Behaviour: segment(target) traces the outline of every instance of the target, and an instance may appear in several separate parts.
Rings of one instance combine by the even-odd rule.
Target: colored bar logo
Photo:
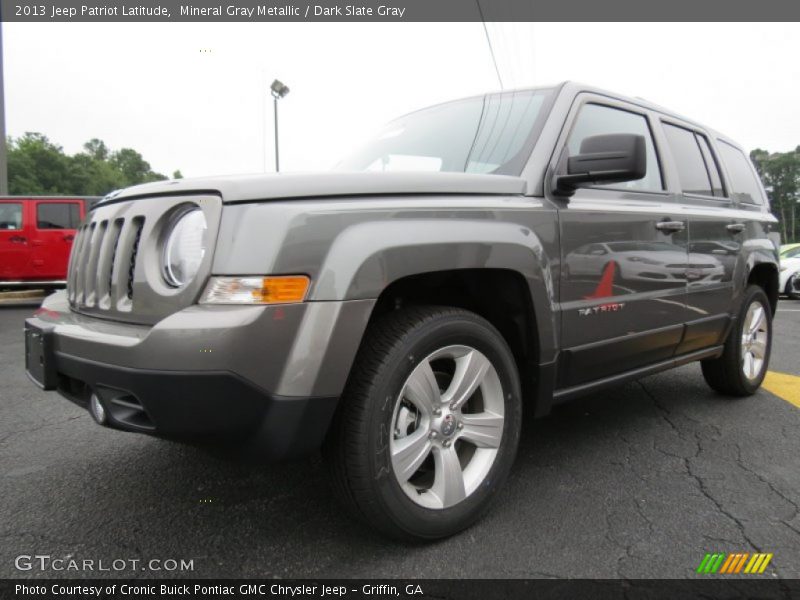
[[[699,574],[763,574],[773,557],[773,553],[706,553],[696,571]]]

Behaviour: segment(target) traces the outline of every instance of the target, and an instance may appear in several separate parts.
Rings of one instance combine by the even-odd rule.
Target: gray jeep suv
[[[425,108],[396,120],[332,172],[168,181],[133,187],[106,198],[87,216],[72,250],[67,290],[51,296],[26,324],[26,366],[33,381],[83,406],[104,426],[174,439],[228,440],[270,459],[324,450],[336,493],[355,515],[386,534],[405,539],[445,537],[468,526],[483,513],[511,471],[524,412],[542,417],[556,404],[597,389],[695,361],[712,389],[729,396],[751,396],[761,384],[769,362],[772,318],[777,303],[778,257],[768,235],[775,222],[756,174],[744,151],[726,136],[649,103],[568,82],[554,87],[489,94]]]

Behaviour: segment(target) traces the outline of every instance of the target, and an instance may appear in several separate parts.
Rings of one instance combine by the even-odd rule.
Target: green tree
[[[94,159],[89,153],[80,153],[72,156],[73,180],[72,190],[85,190],[81,192],[70,192],[82,195],[104,195],[113,190],[123,188],[127,185],[124,177],[116,168],[107,161]]]
[[[95,138],[84,144],[83,151],[71,156],[65,154],[62,147],[50,142],[47,137],[39,133],[29,132],[18,138],[8,138],[8,151],[9,190],[11,194],[22,195],[72,194],[77,195],[104,195],[113,190],[141,183],[166,179],[165,175],[153,171],[149,163],[135,150],[127,148],[112,152],[103,141]],[[173,176],[182,176],[178,170]]]
[[[84,149],[86,153],[96,160],[104,161],[108,159],[109,151],[104,142],[96,138],[93,138],[84,144]]]
[[[147,182],[167,179],[164,175],[152,171],[148,162],[144,160],[141,154],[130,148],[124,148],[111,154],[108,162],[120,172],[123,176],[127,185],[132,185]]]
[[[782,243],[794,243],[800,238],[800,223],[798,223],[798,202],[800,198],[800,145],[795,150],[783,153],[773,153],[760,149],[753,150],[750,155],[762,181],[769,194],[772,212],[780,220]]]
[[[70,187],[70,168],[69,159],[65,156],[61,147],[51,143],[43,134],[27,132],[21,138],[9,139],[8,152],[9,189],[12,194],[52,194],[63,193],[62,189]],[[74,193],[69,190],[65,193]]]

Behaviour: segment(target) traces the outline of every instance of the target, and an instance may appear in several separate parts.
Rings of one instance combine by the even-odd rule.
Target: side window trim
[[[566,119],[551,159],[551,168],[553,175],[558,168],[565,151],[568,147],[569,141],[581,111],[585,106],[591,104],[631,113],[641,117],[645,120],[656,157],[656,161],[662,189],[658,190],[652,190],[617,188],[606,186],[588,186],[578,189],[579,194],[581,189],[619,194],[620,192],[645,195],[652,195],[662,199],[673,196],[667,175],[661,141],[655,131],[652,111],[628,103],[612,97],[601,96],[591,93],[581,93],[575,99]]]
[[[709,176],[713,193],[714,187],[714,183],[713,172],[716,172],[718,178],[721,186],[722,196],[717,196],[716,194],[712,194],[711,198],[721,200],[730,200],[727,187],[721,170],[719,161],[715,155],[715,152],[710,143],[707,135],[702,132],[695,131],[695,136]]]
[[[689,129],[694,133],[709,179],[712,191],[713,193],[713,178],[711,175],[711,168],[715,166],[722,188],[723,196],[699,194],[690,192],[683,192],[683,195],[690,198],[702,200],[722,205],[729,205],[733,204],[733,200],[730,196],[729,191],[729,187],[726,180],[726,176],[720,167],[720,163],[715,154],[715,150],[712,148],[708,138],[705,133],[694,129]],[[710,157],[714,164],[710,166],[701,141],[702,138],[706,141],[706,146],[711,155]]]
[[[695,136],[698,143],[711,183],[713,192],[714,180],[712,176],[712,169],[715,169],[720,182],[722,192],[723,196],[717,196],[712,193],[712,196],[698,196],[698,197],[726,204],[732,204],[733,200],[730,196],[729,191],[729,186],[727,182],[715,150],[712,146],[707,135],[703,132],[694,130]],[[701,140],[705,141],[705,148],[701,141]],[[709,158],[713,164],[708,163]]]

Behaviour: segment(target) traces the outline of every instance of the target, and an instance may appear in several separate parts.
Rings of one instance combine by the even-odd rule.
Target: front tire
[[[359,519],[388,536],[404,540],[431,540],[449,536],[471,525],[482,516],[508,476],[517,450],[521,420],[521,397],[519,380],[513,356],[500,332],[479,316],[457,308],[415,307],[388,314],[370,326],[358,354],[324,448],[336,495]]]
[[[785,292],[789,299],[800,300],[800,272],[799,272],[792,275],[788,280],[786,286]]]
[[[702,371],[705,379],[711,388],[722,394],[741,397],[753,395],[760,386],[767,372],[771,350],[772,330],[772,313],[768,298],[761,287],[752,285],[746,289],[739,314],[725,344],[723,354],[719,358],[702,361]]]

